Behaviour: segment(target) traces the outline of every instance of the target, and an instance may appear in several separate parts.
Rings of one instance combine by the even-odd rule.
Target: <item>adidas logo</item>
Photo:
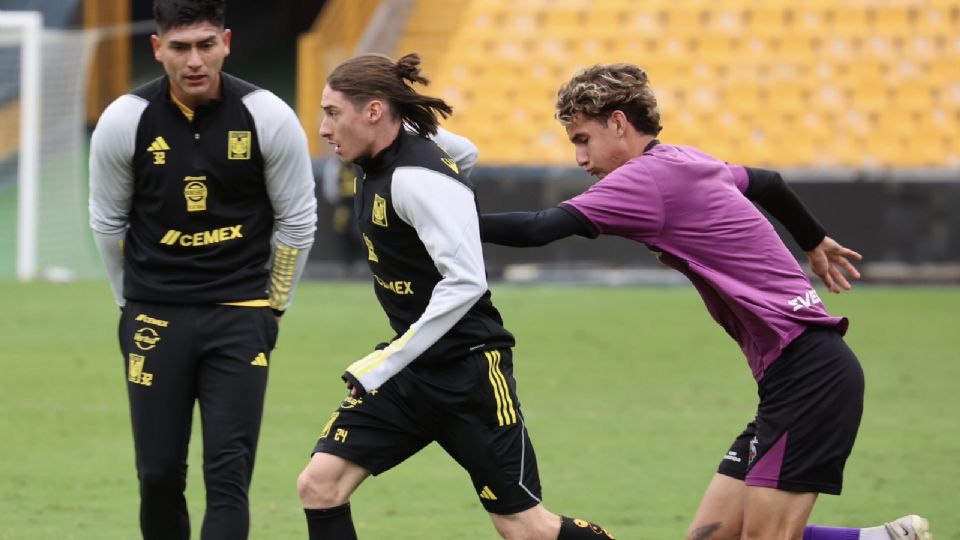
[[[147,151],[152,152],[165,151],[170,150],[170,148],[162,136],[158,136],[148,148]]]
[[[497,498],[492,491],[488,486],[484,486],[479,494],[480,498],[493,501],[497,500]]]
[[[260,352],[252,362],[251,360],[251,365],[256,366],[267,367],[268,363],[267,359],[264,353]]]

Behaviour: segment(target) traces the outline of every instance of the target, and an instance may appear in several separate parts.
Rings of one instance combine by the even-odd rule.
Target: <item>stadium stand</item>
[[[558,86],[581,67],[598,62],[631,61],[647,68],[661,103],[665,129],[661,138],[673,143],[698,145],[731,161],[765,165],[804,167],[904,168],[960,166],[960,0],[810,0],[801,2],[746,0],[705,1],[474,0],[453,5],[442,0],[418,0],[394,54],[416,50],[424,56],[425,72],[433,78],[432,90],[451,102],[457,111],[447,125],[473,139],[481,147],[485,163],[509,165],[572,165],[572,157],[561,128],[553,118],[553,99]]]

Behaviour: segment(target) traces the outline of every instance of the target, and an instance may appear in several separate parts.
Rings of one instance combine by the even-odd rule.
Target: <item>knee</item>
[[[335,475],[323,468],[308,466],[297,478],[297,490],[304,508],[320,509],[325,508],[331,508],[345,504],[349,497],[349,492],[341,487]]]
[[[181,493],[185,490],[186,484],[186,471],[184,467],[171,466],[169,467],[143,468],[139,473],[139,481],[143,497],[153,494]]]

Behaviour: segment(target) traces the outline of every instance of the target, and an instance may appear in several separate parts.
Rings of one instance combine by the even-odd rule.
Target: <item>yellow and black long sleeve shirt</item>
[[[505,328],[488,289],[480,239],[477,204],[472,186],[462,174],[457,161],[438,145],[447,143],[442,136],[435,141],[402,130],[393,143],[375,156],[356,160],[359,170],[355,208],[359,226],[366,247],[376,295],[397,336],[386,348],[372,353],[348,367],[344,377],[360,384],[364,391],[374,390],[409,364],[438,362],[480,351],[512,347],[515,339]]]
[[[316,225],[316,203],[314,182],[305,135],[293,111],[274,94],[222,72],[222,96],[190,110],[171,95],[167,76],[155,80],[115,100],[102,115],[92,136],[90,159],[90,222],[119,304],[129,300],[160,303],[261,305],[283,310],[288,306],[312,244]]]

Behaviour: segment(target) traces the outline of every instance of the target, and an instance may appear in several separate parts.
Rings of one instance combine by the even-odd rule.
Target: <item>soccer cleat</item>
[[[932,540],[933,536],[929,529],[929,524],[928,520],[917,515],[908,515],[891,522],[885,523],[884,527],[892,540]]]

